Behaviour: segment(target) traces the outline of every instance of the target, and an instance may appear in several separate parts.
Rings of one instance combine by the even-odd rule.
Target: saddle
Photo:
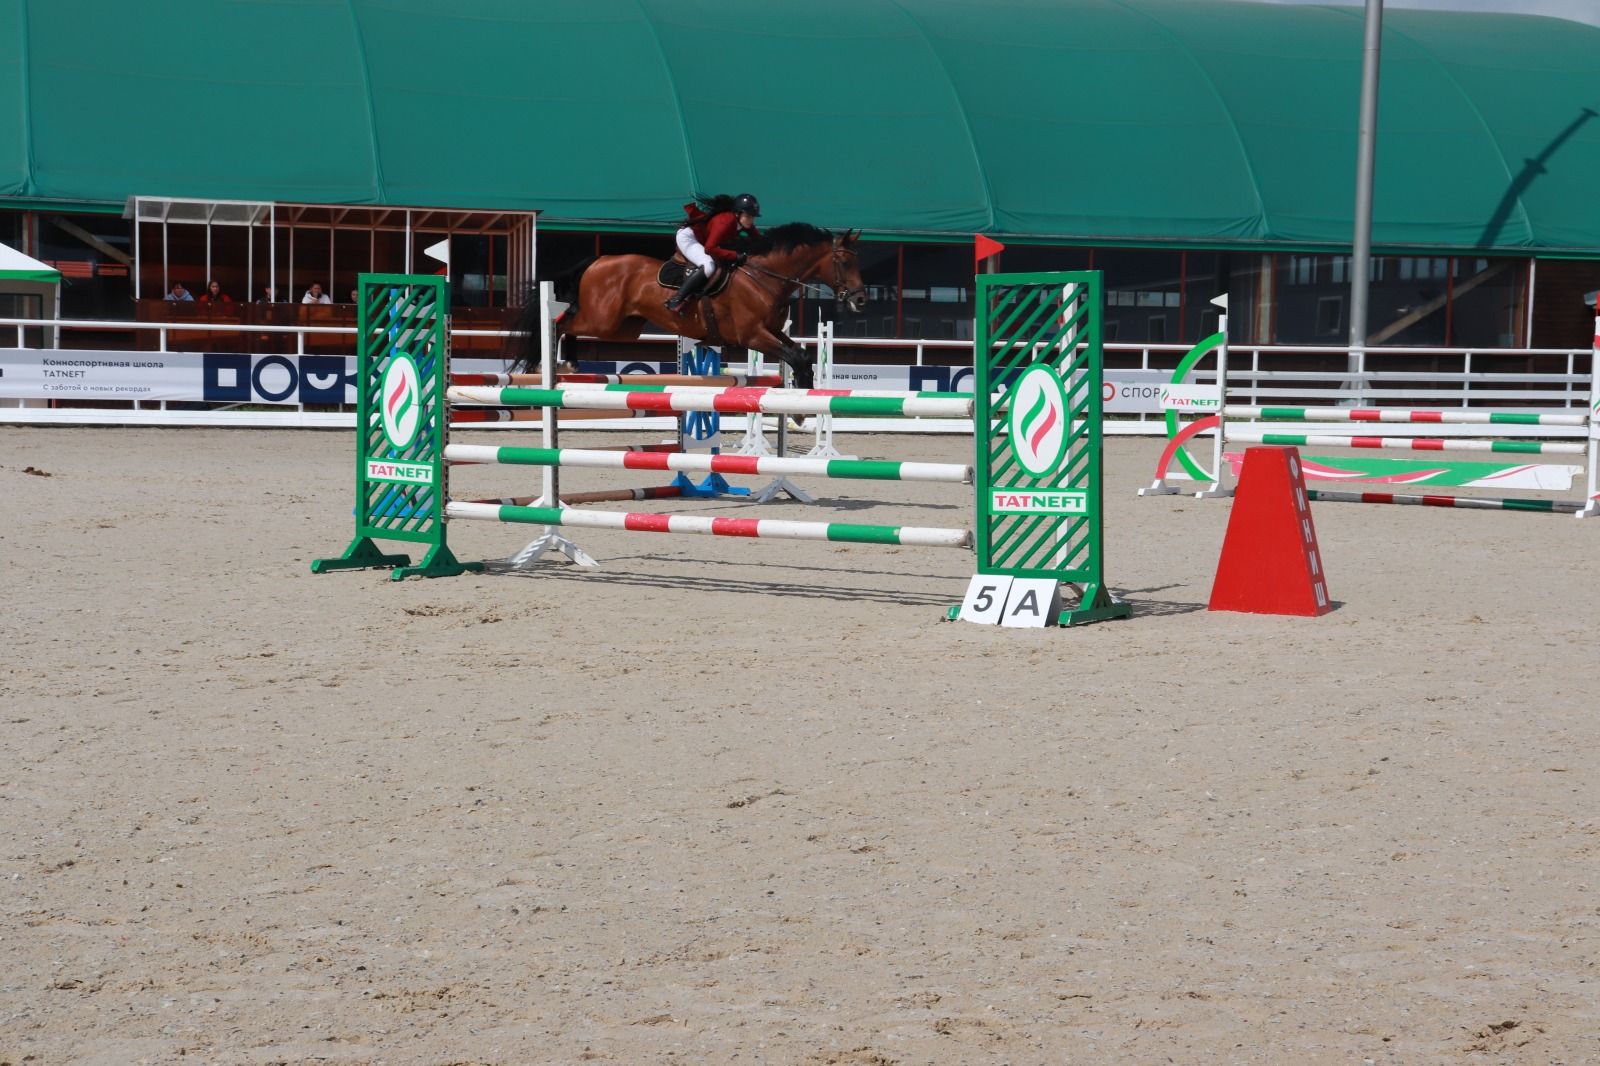
[[[664,262],[657,275],[657,282],[663,288],[675,291],[679,288],[691,267],[685,260],[675,257]],[[715,296],[726,288],[734,272],[728,265],[720,265],[717,274],[706,288],[702,289],[695,297],[699,299]]]

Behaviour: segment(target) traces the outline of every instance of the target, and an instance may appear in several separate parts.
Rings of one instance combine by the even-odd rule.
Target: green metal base
[[[406,566],[411,561],[408,554],[384,554],[370,537],[356,537],[339,558],[312,560],[311,573],[319,574],[337,570]]]
[[[430,578],[447,577],[470,572],[480,572],[485,568],[482,562],[460,562],[445,544],[440,544],[431,548],[421,562],[415,566],[403,565],[393,571],[389,577],[394,581],[400,581],[411,576],[421,576]]]
[[[1085,584],[1081,590],[1082,594],[1079,602],[1076,606],[1062,611],[1058,619],[1058,624],[1063,627],[1129,617],[1131,616],[1131,605],[1112,596],[1109,591],[1096,584]]]

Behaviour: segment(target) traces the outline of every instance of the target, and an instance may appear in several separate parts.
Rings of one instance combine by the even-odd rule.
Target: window
[[[1325,296],[1318,299],[1317,310],[1316,330],[1319,335],[1330,336],[1337,335],[1341,330],[1344,299],[1338,296]]]
[[[1110,323],[1117,323],[1116,338],[1125,343],[1136,342],[1162,343],[1179,333],[1178,318],[1183,302],[1182,286],[1183,254],[1179,252],[1107,250],[1096,252],[1094,266],[1103,271],[1105,281],[1107,338],[1111,338]],[[1151,309],[1162,309],[1162,314],[1151,314]]]
[[[971,322],[974,312],[971,289],[959,283],[972,275],[972,251],[970,245],[904,244],[904,287],[901,293],[904,336],[928,339],[967,339],[971,333]],[[920,321],[920,329],[913,333],[910,321],[914,317]]]

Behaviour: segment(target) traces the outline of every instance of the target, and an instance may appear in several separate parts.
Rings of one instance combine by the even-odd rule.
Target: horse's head
[[[855,244],[859,236],[859,230],[835,234],[802,221],[774,227],[750,243],[749,252],[761,272],[791,283],[817,282],[831,286],[840,305],[857,312],[863,311],[867,303],[867,293],[860,271]]]
[[[839,305],[848,306],[851,311],[859,313],[865,310],[868,298],[865,285],[860,272],[858,256],[854,247],[861,231],[856,230],[832,237],[832,276],[829,281]]]

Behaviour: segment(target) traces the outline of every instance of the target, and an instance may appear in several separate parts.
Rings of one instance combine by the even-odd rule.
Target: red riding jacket
[[[707,215],[697,204],[691,203],[684,206],[688,224],[691,228],[696,239],[713,258],[725,263],[732,263],[738,254],[721,244],[738,233],[738,215],[730,210]],[[757,231],[752,227],[751,234],[755,235]]]

